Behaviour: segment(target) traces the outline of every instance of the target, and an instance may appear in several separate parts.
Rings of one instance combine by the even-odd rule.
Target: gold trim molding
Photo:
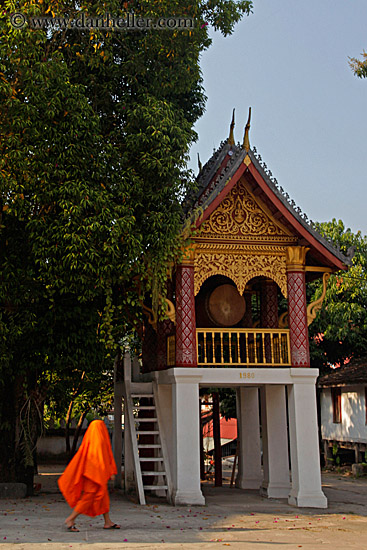
[[[286,254],[287,267],[287,271],[305,271],[306,255],[310,248],[303,246],[291,246],[287,247]]]
[[[249,156],[250,155],[247,155],[244,160],[243,162],[247,167],[251,164],[251,160]]]
[[[195,294],[196,296],[205,280],[214,275],[223,275],[230,278],[235,284],[240,294],[242,295],[248,282],[255,277],[263,276],[273,280],[277,283],[281,290],[283,295],[287,298],[286,251],[286,247],[261,245],[209,244],[197,244],[196,255],[194,264],[195,280]]]
[[[183,253],[183,255],[179,263],[181,265],[193,265],[195,256],[196,244],[197,243],[191,243],[191,244],[182,249]]]
[[[308,326],[311,324],[316,317],[317,313],[321,310],[324,299],[326,295],[327,285],[329,279],[331,274],[327,272],[323,274],[323,288],[321,296],[316,300],[307,306],[307,316]]]

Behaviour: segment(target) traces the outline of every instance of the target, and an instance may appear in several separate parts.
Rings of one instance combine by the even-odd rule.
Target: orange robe
[[[107,483],[111,476],[117,473],[116,465],[113,456],[109,436],[104,422],[100,420],[95,420],[90,424],[79,449],[64,471],[63,475],[59,478],[58,483],[60,489],[68,504],[79,513],[92,517],[109,512],[109,497],[107,487]]]

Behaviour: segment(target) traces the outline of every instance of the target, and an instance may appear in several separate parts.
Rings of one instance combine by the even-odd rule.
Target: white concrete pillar
[[[262,482],[261,457],[260,432],[259,403],[259,399],[258,395],[259,391],[257,387],[241,387],[237,389],[237,428],[239,449],[238,462],[238,474],[236,480],[236,487],[243,489],[259,489]]]
[[[172,471],[173,465],[172,430],[172,389],[171,384],[157,384],[156,387],[157,394],[156,403],[157,413],[159,416],[161,437],[164,441],[169,461],[170,471]]]
[[[166,457],[166,463],[161,469],[166,471],[166,477],[168,484],[168,499],[170,503],[173,503],[172,498],[173,489],[172,480],[172,403],[172,389],[170,384],[157,384],[155,381],[154,385],[155,391],[155,397],[156,411],[158,419],[160,432],[160,437],[163,455]],[[158,496],[166,496],[164,490],[154,492]],[[157,476],[157,485],[161,484],[162,478]]]
[[[199,432],[199,382],[202,376],[175,375],[175,381],[172,385],[172,463],[173,501],[175,505],[205,505],[205,500],[202,494],[200,484],[200,452],[199,447],[200,443]]]
[[[125,492],[129,492],[135,490],[135,475],[133,454],[132,445],[128,416],[126,408],[126,399],[124,402],[124,488]],[[129,351],[124,354],[123,361],[123,379],[125,384],[131,384],[131,357]],[[124,389],[124,386],[122,391],[126,391],[126,385]]]
[[[291,488],[290,483],[289,460],[285,387],[284,385],[273,385],[267,384],[262,389],[261,397],[262,411],[262,430],[263,452],[264,477],[261,492],[271,498],[288,498]]]
[[[327,508],[327,500],[322,490],[321,484],[320,461],[318,434],[315,381],[317,374],[312,375],[311,369],[295,368],[291,368],[291,375],[294,383],[288,387],[289,420],[290,436],[292,483],[291,493],[288,500],[289,504],[301,507],[308,507]],[[315,374],[316,369],[312,369]]]

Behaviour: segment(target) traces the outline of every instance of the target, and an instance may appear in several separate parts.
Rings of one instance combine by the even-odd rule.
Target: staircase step
[[[143,485],[143,488],[146,490],[167,490],[168,488],[168,486],[166,485]]]
[[[142,462],[163,462],[163,457],[139,457],[139,461]]]
[[[153,392],[153,387],[152,382],[139,382],[141,383],[132,382],[130,386],[131,393],[134,394],[140,393],[145,394],[152,394]]]
[[[158,491],[158,489],[165,489],[167,492],[168,486],[169,485],[143,485],[143,488],[147,490],[156,491]]]
[[[168,496],[170,479],[169,478],[169,466],[165,461],[163,454],[165,447],[160,438],[159,419],[159,410],[155,404],[155,389],[153,393],[153,383],[126,383],[125,387],[126,391],[125,397],[130,428],[130,436],[132,437],[133,455],[135,467],[136,480],[140,503],[144,505],[146,502],[144,491],[164,491]],[[154,481],[158,485],[144,485],[143,479],[148,483]],[[155,455],[154,457],[144,456],[139,456],[142,454],[150,454]],[[155,443],[146,443],[143,441],[151,441]],[[150,452],[145,453],[145,449]],[[141,419],[138,415],[142,415]]]

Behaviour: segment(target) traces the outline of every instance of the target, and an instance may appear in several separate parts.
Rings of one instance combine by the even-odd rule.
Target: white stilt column
[[[130,429],[128,416],[126,406],[126,398],[124,404],[124,490],[128,493],[135,490],[136,486],[135,477],[134,462]],[[123,360],[123,377],[125,384],[131,383],[131,358],[129,353],[125,353]]]
[[[134,461],[133,456],[132,445],[130,429],[128,415],[126,412],[126,404],[123,410],[125,410],[124,419],[124,488],[125,492],[129,493],[135,490],[136,487],[135,478]]]
[[[123,386],[123,381],[122,379],[123,375],[122,362],[121,358],[117,355],[114,365],[114,421],[113,444],[114,457],[117,469],[117,473],[114,482],[114,487],[121,488],[122,484],[122,476],[121,472],[122,466],[122,408]]]
[[[262,428],[263,450],[264,477],[261,492],[271,498],[288,498],[291,486],[290,483],[289,460],[287,426],[286,402],[285,385],[273,385],[267,384],[262,390]]]
[[[239,448],[238,463],[238,474],[236,480],[236,487],[243,489],[259,489],[262,482],[261,459],[260,432],[259,405],[259,400],[258,395],[259,391],[257,387],[242,387],[237,389],[237,424]]]
[[[161,439],[164,439],[171,472],[173,467],[172,430],[172,388],[170,384],[160,384],[156,386],[157,390],[157,395],[156,404],[157,410],[159,409]]]
[[[201,376],[175,375],[175,381],[172,385],[172,442],[173,451],[172,455],[173,501],[175,505],[205,505],[205,500],[202,494],[200,486],[199,415],[199,381]]]
[[[316,376],[310,376],[310,369],[292,368],[291,373],[294,383],[288,387],[289,420],[290,434],[292,481],[292,487],[288,502],[299,507],[306,507],[327,508],[327,499],[322,491],[321,481],[317,418],[315,380]]]

